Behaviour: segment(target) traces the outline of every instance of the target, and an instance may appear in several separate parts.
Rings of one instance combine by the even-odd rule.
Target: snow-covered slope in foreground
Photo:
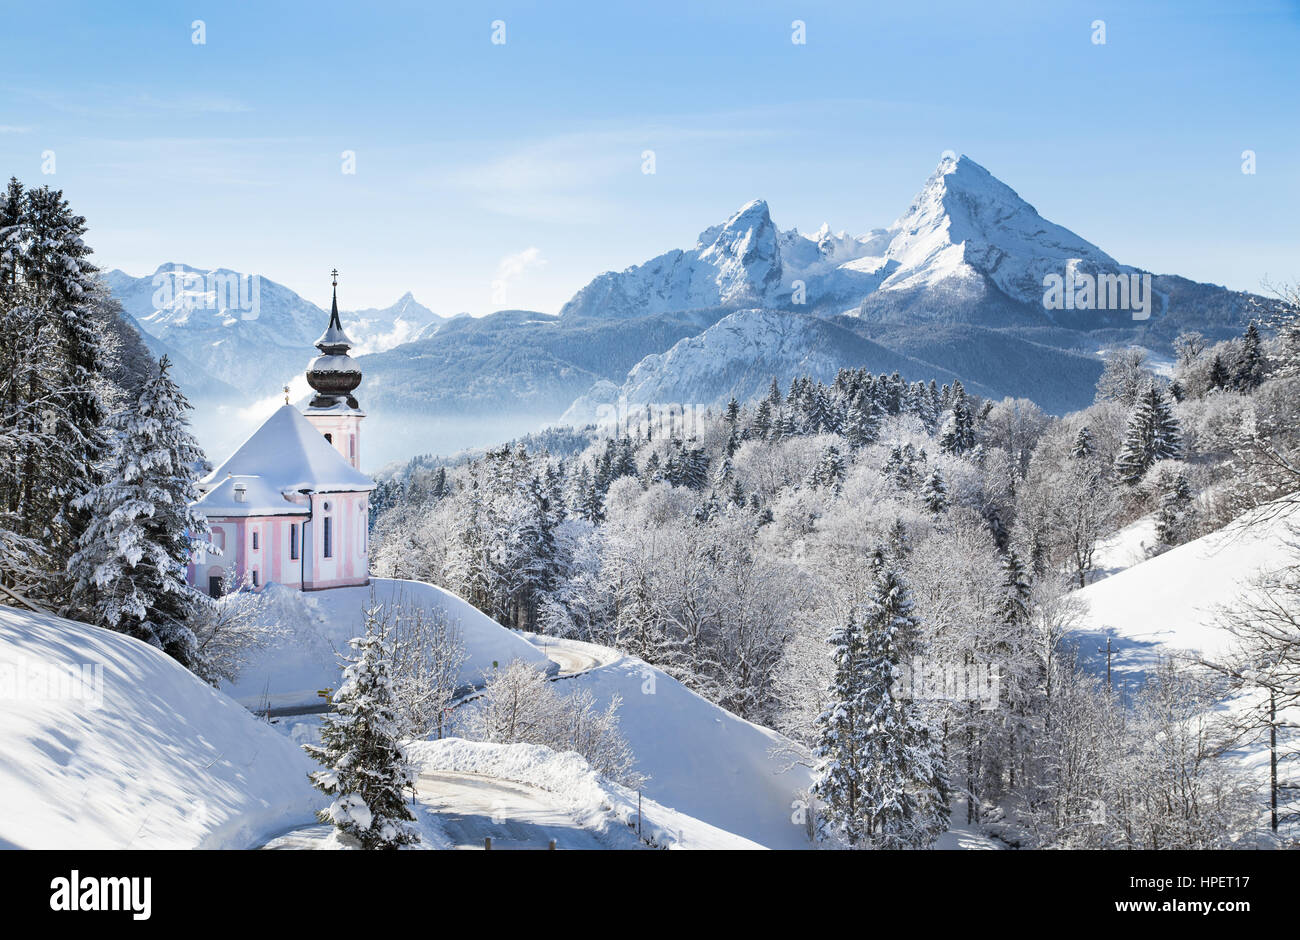
[[[637,758],[637,770],[650,778],[644,787],[644,794],[662,805],[773,849],[808,848],[804,825],[796,821],[812,777],[806,766],[789,766],[793,743],[775,731],[750,723],[707,701],[659,670],[634,657],[625,657],[555,683],[558,693],[587,688],[602,708],[616,695],[621,697],[620,728]],[[784,756],[772,755],[775,748],[786,752]]]
[[[1230,648],[1235,638],[1218,623],[1217,610],[1232,603],[1261,572],[1275,571],[1295,561],[1287,542],[1300,533],[1292,529],[1300,525],[1300,510],[1292,509],[1271,513],[1261,522],[1257,513],[1248,514],[1227,527],[1123,570],[1076,593],[1087,605],[1086,617],[1074,632],[1081,639],[1080,658],[1104,668],[1104,654],[1097,651],[1112,636],[1113,655],[1112,668],[1119,676],[1140,677],[1161,657],[1177,650],[1194,651],[1213,657]]]
[[[247,848],[284,829],[311,821],[320,800],[306,778],[313,765],[295,744],[224,695],[207,686],[165,654],[132,638],[88,625],[0,606],[0,819],[0,848]],[[83,681],[67,680],[70,669]]]
[[[369,587],[340,588],[307,594],[277,586],[266,589],[276,592],[277,615],[287,632],[278,643],[257,653],[236,684],[223,684],[223,691],[250,708],[320,705],[319,690],[338,687],[341,681],[340,655],[349,652],[348,641],[364,632],[364,610],[373,602],[384,605],[439,612],[460,629],[468,657],[459,675],[464,686],[478,686],[496,662],[502,666],[517,659],[545,667],[549,664],[543,653],[453,594],[435,586],[415,581],[373,578]]]

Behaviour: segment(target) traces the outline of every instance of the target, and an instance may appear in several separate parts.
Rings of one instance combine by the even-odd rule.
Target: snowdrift
[[[495,662],[503,666],[517,658],[555,672],[543,653],[453,594],[435,586],[415,581],[373,578],[368,586],[304,593],[268,584],[277,617],[288,631],[275,645],[258,652],[235,684],[223,684],[222,689],[248,708],[308,706],[322,703],[316,691],[336,687],[342,682],[339,655],[348,651],[348,640],[364,632],[364,610],[373,598],[381,604],[399,604],[439,610],[460,627],[468,656],[460,674],[463,685],[478,687]]]
[[[0,806],[0,847],[53,849],[196,848],[248,848],[281,830],[311,822],[321,799],[306,778],[315,765],[289,739],[152,647],[121,634],[52,616],[35,614],[0,606]]]
[[[616,695],[621,696],[620,729],[635,753],[638,771],[650,777],[642,791],[655,802],[771,849],[809,848],[804,826],[795,821],[812,780],[811,770],[802,766],[789,767],[792,742],[776,732],[750,723],[707,701],[663,672],[634,657],[620,657],[617,661],[556,682],[558,693],[587,688],[602,708]],[[786,756],[773,756],[773,749],[786,749]]]

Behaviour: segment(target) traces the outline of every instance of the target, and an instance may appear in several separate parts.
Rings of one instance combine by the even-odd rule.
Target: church
[[[305,376],[314,393],[307,408],[301,412],[287,400],[235,452],[197,485],[201,495],[193,507],[209,521],[211,543],[221,552],[201,551],[189,563],[186,576],[190,584],[214,597],[238,588],[259,590],[270,582],[308,591],[368,584],[368,503],[374,482],[360,471],[360,426],[364,415],[354,394],[363,376],[348,352],[352,345],[341,325],[337,303],[337,271],[332,271],[333,299],[329,325],[315,344],[321,354],[309,362]]]

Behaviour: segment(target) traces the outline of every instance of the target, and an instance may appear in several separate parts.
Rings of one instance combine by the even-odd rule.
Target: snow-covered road
[[[436,813],[440,827],[457,849],[484,849],[486,837],[492,838],[492,849],[546,849],[553,838],[558,850],[604,850],[612,847],[580,825],[552,793],[523,784],[469,773],[432,772],[420,774],[416,799]]]
[[[637,837],[619,827],[599,833],[583,827],[559,796],[535,786],[468,772],[431,771],[419,774],[416,793],[425,847],[482,850],[490,836],[493,850],[546,850],[553,839],[557,850],[598,850],[639,848]],[[268,849],[340,849],[334,827],[322,824],[298,828],[282,834],[262,847]]]
[[[560,667],[554,678],[562,678],[577,675],[595,668],[611,664],[623,658],[619,652],[613,649],[585,642],[537,634],[519,632],[520,636],[537,648],[548,658]]]

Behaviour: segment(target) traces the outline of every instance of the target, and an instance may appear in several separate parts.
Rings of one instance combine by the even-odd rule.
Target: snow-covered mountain
[[[958,160],[944,159],[905,213],[890,226],[885,261],[893,270],[880,286],[880,291],[901,291],[988,279],[1005,295],[1024,304],[1039,305],[1044,292],[1043,279],[1048,274],[1064,274],[1067,269],[1090,273],[1130,273],[1133,269],[1119,264],[1103,251],[1067,229],[1046,220],[1018,194],[965,155]]]
[[[108,287],[149,341],[160,350],[177,352],[191,369],[181,379],[196,389],[202,381],[215,380],[251,396],[271,393],[300,373],[312,353],[311,347],[328,321],[328,312],[266,276],[242,274],[227,268],[203,269],[180,263],[166,263],[150,275],[134,277],[116,269],[103,275]],[[357,353],[379,352],[408,341],[446,321],[416,301],[409,292],[388,308],[361,310],[344,314]],[[206,375],[193,375],[194,366]]]
[[[691,250],[673,250],[621,272],[605,272],[577,293],[561,310],[562,318],[605,317],[626,318],[695,309],[756,307],[763,308],[789,308],[792,281],[801,278],[825,278],[837,270],[841,281],[874,287],[881,280],[876,275],[883,262],[853,268],[854,263],[885,247],[880,230],[856,239],[842,232],[836,235],[826,226],[810,237],[793,230],[782,232],[774,226],[766,201],[756,199],[743,206],[724,223],[704,230]]]
[[[369,308],[346,312],[348,336],[356,343],[352,351],[353,355],[381,352],[423,336],[431,335],[449,319],[435,313],[415,300],[409,290],[393,304],[383,309]]]
[[[951,382],[955,374],[890,350],[831,319],[759,309],[734,311],[697,335],[681,339],[665,352],[646,356],[633,367],[622,384],[601,380],[566,411],[559,423],[582,424],[598,420],[602,407],[621,401],[631,404],[678,402],[700,405],[722,404],[734,395],[741,402],[764,394],[774,377],[783,388],[795,377],[808,376],[830,383],[840,368],[864,368],[876,373],[894,373]],[[981,394],[994,394],[991,390],[975,384],[971,390]]]
[[[969,157],[943,160],[904,213],[890,227],[872,229],[864,235],[832,234],[828,224],[812,235],[777,229],[763,200],[750,201],[722,225],[704,230],[691,251],[674,250],[620,272],[606,272],[581,289],[562,311],[562,317],[624,317],[710,307],[746,307],[871,315],[874,311],[916,306],[921,316],[987,323],[1006,319],[1005,306],[1024,307],[1009,319],[1021,322],[1054,322],[1042,305],[1044,276],[1069,272],[1127,274],[1135,271],[1069,230],[1043,219],[1030,204]]]

